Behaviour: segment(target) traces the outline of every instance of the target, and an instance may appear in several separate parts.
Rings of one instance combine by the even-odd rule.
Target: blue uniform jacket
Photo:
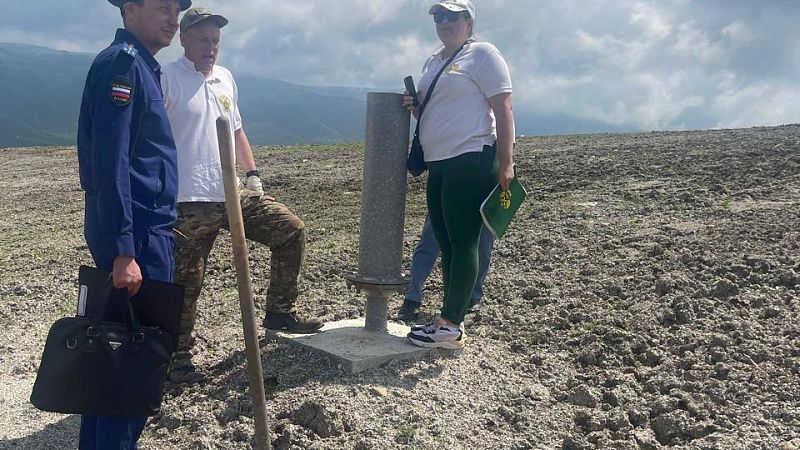
[[[89,71],[84,89],[80,113],[77,145],[81,186],[85,193],[85,221],[84,232],[89,248],[96,260],[100,257],[105,260],[121,255],[138,257],[140,242],[152,233],[171,236],[176,217],[175,208],[178,181],[175,144],[165,109],[160,81],[160,66],[144,46],[129,31],[118,29],[113,44],[97,55]]]

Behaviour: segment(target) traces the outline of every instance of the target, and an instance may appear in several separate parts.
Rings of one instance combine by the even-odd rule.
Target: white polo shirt
[[[162,69],[162,84],[166,109],[177,148],[177,159],[179,184],[177,202],[225,202],[224,189],[216,127],[216,118],[226,114],[232,127],[232,132],[242,127],[241,118],[238,108],[238,90],[231,73],[223,67],[215,65],[212,70],[211,75],[207,78],[195,69],[194,63],[183,55],[177,60],[164,65]]]
[[[420,124],[420,138],[426,161],[438,161],[451,158],[465,153],[482,151],[484,145],[492,145],[496,139],[495,119],[488,100],[497,94],[513,92],[508,66],[497,48],[488,42],[473,42],[467,44],[438,79],[428,104],[425,108]],[[441,57],[441,52],[437,52],[426,61],[420,80],[419,88],[422,94],[420,100],[424,99],[433,79],[448,59]]]

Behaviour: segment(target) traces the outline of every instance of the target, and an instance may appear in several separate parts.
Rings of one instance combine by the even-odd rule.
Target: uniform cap
[[[440,2],[439,2],[430,7],[429,12],[432,15],[439,10],[443,9],[456,12],[467,11],[471,19],[475,20],[475,8],[470,0],[445,0]]]
[[[191,7],[192,1],[190,0],[179,0],[181,11],[183,11]],[[117,7],[122,7],[125,3],[129,1],[134,1],[132,0],[108,0],[111,4]]]
[[[224,16],[213,14],[207,8],[201,7],[194,7],[185,12],[180,23],[180,28],[181,32],[185,31],[189,28],[197,24],[207,20],[214,20],[221,29],[228,24],[228,20]]]

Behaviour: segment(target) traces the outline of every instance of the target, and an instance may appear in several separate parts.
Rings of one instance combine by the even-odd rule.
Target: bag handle
[[[436,84],[443,72],[452,62],[455,58],[467,44],[473,42],[474,38],[469,38],[451,55],[433,79],[426,94],[425,98],[420,107],[418,115],[414,134],[414,138],[418,140],[418,136],[421,119],[426,106],[431,97]]]
[[[87,334],[91,332],[96,333],[102,322],[109,303],[112,298],[124,294],[125,298],[125,302],[128,312],[128,324],[132,333],[139,334],[141,326],[133,310],[131,297],[127,292],[127,288],[118,289],[114,288],[110,274],[106,286],[106,293],[103,297],[102,307],[96,308],[93,314],[90,318],[92,324],[87,330]]]

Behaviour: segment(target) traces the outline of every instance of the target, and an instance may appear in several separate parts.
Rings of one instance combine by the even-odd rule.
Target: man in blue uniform
[[[126,288],[131,296],[137,292],[144,278],[171,282],[174,273],[172,228],[174,223],[177,186],[176,149],[164,106],[160,78],[160,66],[152,55],[169,45],[178,28],[178,14],[191,6],[191,0],[108,0],[121,10],[125,29],[117,30],[114,42],[96,57],[87,76],[79,118],[78,147],[80,182],[85,194],[85,213],[84,236],[97,267],[111,272],[115,288]],[[81,421],[79,450],[133,450],[146,422],[146,417],[106,417],[83,415]]]

